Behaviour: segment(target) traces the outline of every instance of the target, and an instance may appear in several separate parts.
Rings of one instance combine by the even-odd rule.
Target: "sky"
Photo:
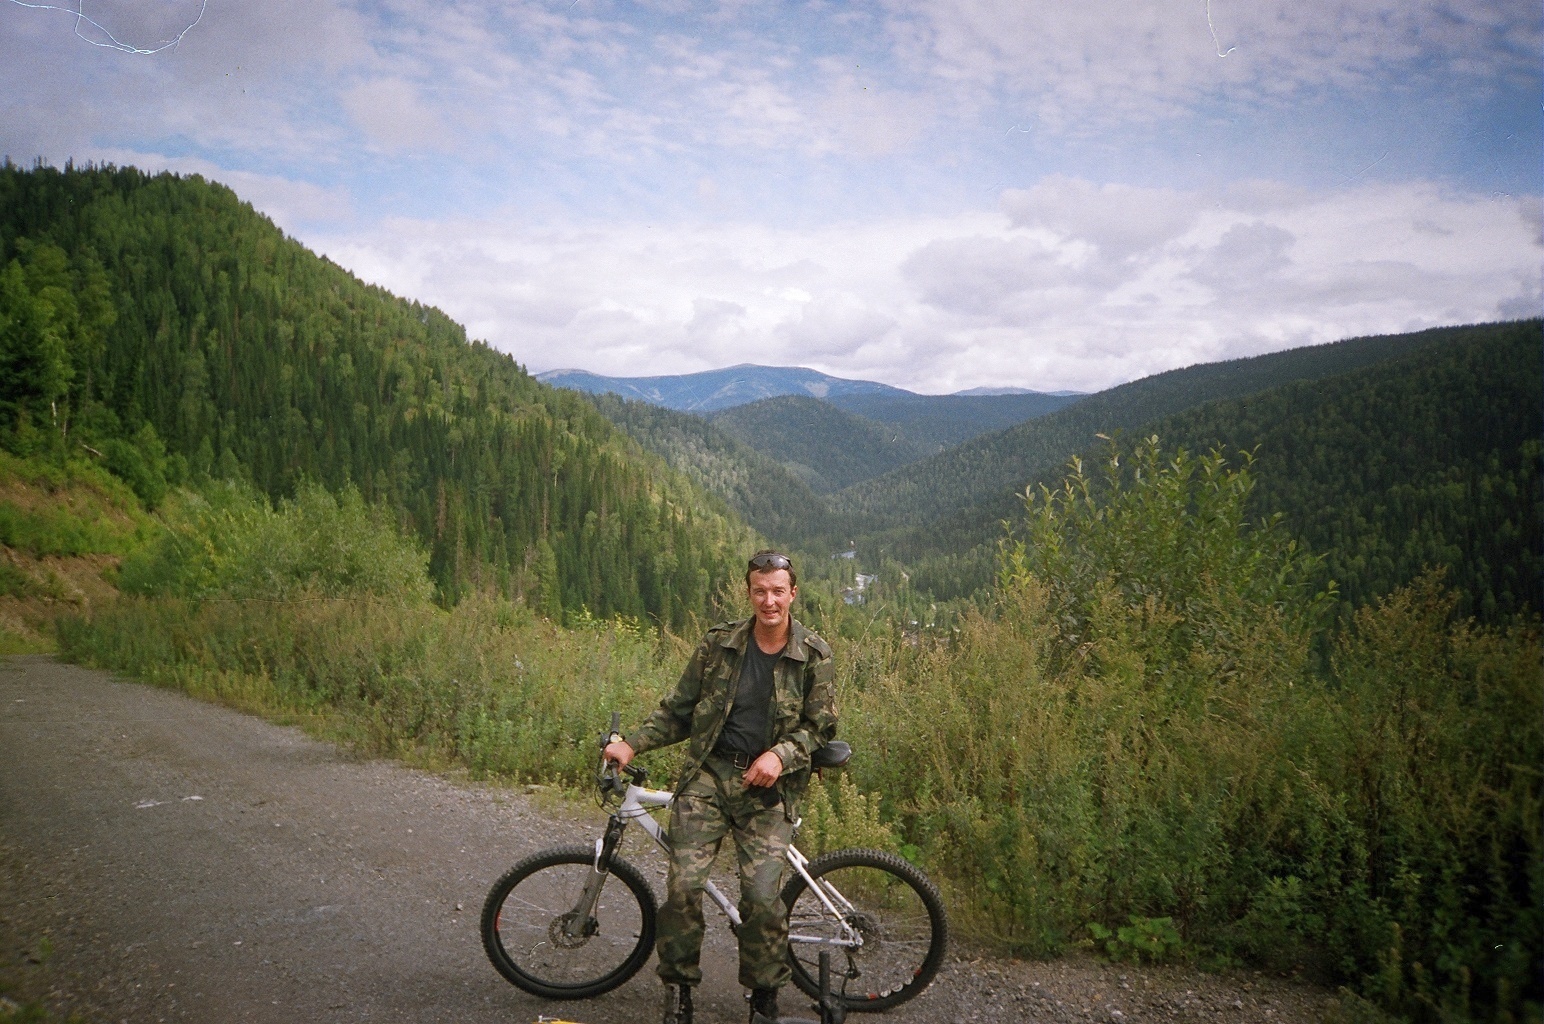
[[[440,308],[534,372],[569,367],[622,376],[686,373],[745,362],[802,366],[934,394],[987,385],[1093,391],[1167,369],[1355,336],[1540,315],[1544,236],[1541,214],[1541,11],[1535,0],[855,0],[851,3],[660,0],[382,0],[56,0],[58,7],[0,0],[0,153],[18,164],[110,163],[201,175],[228,185],[291,235],[366,280]]]

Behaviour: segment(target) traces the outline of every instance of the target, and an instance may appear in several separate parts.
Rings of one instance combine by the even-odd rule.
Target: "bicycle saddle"
[[[846,741],[833,740],[815,751],[811,759],[811,764],[814,769],[837,768],[844,766],[852,757],[852,748]]]

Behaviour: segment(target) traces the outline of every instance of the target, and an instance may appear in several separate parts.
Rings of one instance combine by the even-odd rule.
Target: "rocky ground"
[[[591,1024],[631,1024],[654,1019],[658,992],[650,969],[606,997],[560,1005],[534,998],[506,984],[486,962],[477,936],[477,913],[489,884],[513,861],[538,847],[593,838],[601,815],[546,796],[467,784],[385,762],[361,762],[300,732],[166,692],[34,656],[0,663],[0,982],[11,997],[97,1022],[224,1021],[536,1021],[542,1015]],[[957,950],[933,987],[914,1001],[877,1019],[907,1024],[989,1021],[1304,1023],[1323,1019],[1332,996],[1305,983],[1251,973],[1215,975],[1179,968],[1141,968],[1076,957],[1045,963],[999,959]],[[697,1018],[705,1024],[741,1022],[747,1014],[735,979],[732,938],[712,924]],[[657,856],[636,853],[662,887]]]

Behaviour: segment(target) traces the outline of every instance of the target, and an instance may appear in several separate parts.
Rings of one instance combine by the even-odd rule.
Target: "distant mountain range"
[[[856,549],[860,570],[906,581],[921,603],[962,599],[992,584],[1004,523],[1023,520],[1025,488],[1057,487],[1073,455],[1095,468],[1109,457],[1106,434],[1127,453],[1135,439],[1157,434],[1167,451],[1254,453],[1259,482],[1251,507],[1260,516],[1282,513],[1289,534],[1323,559],[1323,582],[1335,581],[1348,613],[1414,578],[1426,566],[1445,566],[1447,582],[1462,594],[1461,612],[1494,622],[1533,605],[1541,566],[1538,413],[1541,404],[1539,320],[1361,338],[1170,371],[1085,397],[1032,394],[927,396],[895,389],[831,395],[788,394],[699,414],[609,395],[595,395],[597,407],[645,448],[720,497],[772,542],[808,556]]]
[[[826,399],[860,395],[871,396],[933,398],[954,396],[925,396],[881,383],[835,377],[807,368],[741,364],[727,368],[690,374],[641,377],[609,377],[577,369],[557,369],[538,374],[537,379],[550,385],[595,394],[609,393],[679,411],[709,413],[770,398],[790,395]],[[1061,398],[1078,397],[1078,392],[1063,391],[1043,393],[1020,388],[978,388],[958,393],[962,396],[1039,395]]]
[[[1007,386],[983,386],[964,390],[952,393],[957,396],[978,397],[987,396],[1026,395],[1037,394],[1048,395],[1055,397],[1076,397],[1087,393],[1065,390],[1049,392],[1039,392],[1026,388]]]

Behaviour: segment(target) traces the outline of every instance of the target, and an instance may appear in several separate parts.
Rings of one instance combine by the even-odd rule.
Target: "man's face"
[[[752,571],[748,583],[748,593],[759,625],[765,628],[781,630],[788,621],[788,610],[797,593],[797,588],[791,583],[788,571],[783,568],[770,571]]]

